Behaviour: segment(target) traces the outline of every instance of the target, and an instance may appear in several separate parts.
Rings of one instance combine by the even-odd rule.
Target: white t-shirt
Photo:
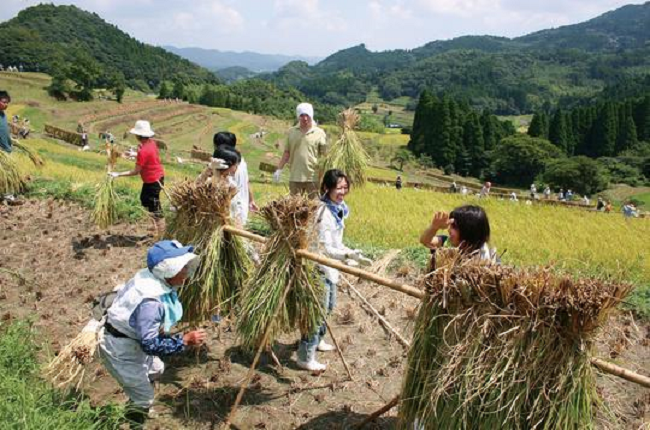
[[[238,192],[235,199],[237,199],[240,206],[239,208],[242,225],[245,225],[247,221],[249,210],[249,204],[250,200],[249,191],[249,179],[246,160],[242,159],[234,175],[234,179]]]

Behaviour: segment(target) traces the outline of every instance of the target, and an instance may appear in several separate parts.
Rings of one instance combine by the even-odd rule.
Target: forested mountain
[[[583,23],[538,32],[514,39],[489,36],[466,36],[447,41],[432,42],[416,49],[372,52],[362,45],[339,51],[312,67],[303,62],[292,62],[266,78],[281,85],[296,87],[303,92],[324,102],[338,104],[354,104],[364,100],[369,91],[376,87],[384,99],[389,100],[401,96],[417,97],[425,88],[438,95],[445,94],[465,100],[474,107],[502,114],[529,113],[547,104],[569,106],[576,101],[595,95],[608,85],[612,85],[623,79],[645,74],[650,70],[650,2],[642,5],[628,5]]]
[[[265,72],[272,72],[293,61],[304,61],[311,64],[317,63],[322,58],[269,54],[264,54],[253,52],[241,52],[223,51],[212,49],[206,49],[190,47],[188,48],[179,48],[171,46],[163,46],[163,48],[182,57],[211,70],[218,71],[229,68],[239,67],[244,68],[256,73]]]
[[[180,78],[189,83],[216,82],[216,76],[209,71],[161,48],[155,47],[139,42],[113,25],[106,22],[96,14],[84,11],[74,6],[58,6],[43,4],[22,10],[18,16],[0,25],[0,38],[2,45],[0,52],[0,64],[9,65],[23,65],[25,70],[32,71],[36,70],[56,75],[61,67],[66,67],[86,61],[88,57],[93,59],[101,73],[98,80],[108,82],[115,73],[123,73],[127,85],[144,90],[155,87],[165,79],[169,80]]]

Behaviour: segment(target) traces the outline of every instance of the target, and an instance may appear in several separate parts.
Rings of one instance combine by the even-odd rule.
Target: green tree
[[[490,157],[492,161],[490,169],[495,180],[504,184],[528,187],[545,168],[549,161],[563,157],[563,151],[545,139],[528,137],[524,135],[504,138],[491,153]]]
[[[404,165],[414,161],[414,156],[409,150],[402,148],[397,151],[391,160],[391,163],[398,166],[398,170],[403,171]]]
[[[71,80],[75,83],[73,94],[76,99],[82,101],[87,101],[92,100],[93,96],[92,92],[98,79],[101,75],[101,67],[99,63],[84,50],[77,48],[72,55],[72,61],[67,73],[67,78]]]
[[[549,161],[544,172],[543,177],[544,181],[553,187],[571,189],[581,194],[590,195],[601,191],[607,187],[607,177],[603,168],[597,161],[585,156],[578,156],[569,158],[553,160]]]
[[[115,96],[118,103],[122,103],[123,97],[126,90],[126,84],[124,74],[118,71],[110,75],[109,81],[109,86]]]
[[[567,132],[567,128],[564,114],[561,109],[557,109],[554,114],[551,120],[549,127],[549,141],[562,150],[566,153],[568,153],[569,145],[569,140]]]
[[[532,118],[527,134],[532,137],[548,138],[548,126],[546,114],[542,111],[535,113]]]
[[[158,99],[166,99],[170,97],[172,92],[167,82],[163,81],[160,86],[159,92]]]

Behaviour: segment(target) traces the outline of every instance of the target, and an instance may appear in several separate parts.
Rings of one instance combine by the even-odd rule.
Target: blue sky
[[[108,21],[140,40],[155,45],[192,46],[225,50],[317,56],[326,56],[339,50],[362,43],[372,50],[380,50],[418,47],[429,41],[447,39],[464,35],[480,35],[485,34],[514,37],[543,29],[581,22],[626,4],[634,3],[639,4],[644,1],[594,0],[307,0],[273,0],[263,1],[241,0],[104,0],[50,1],[56,4],[74,4],[86,10],[95,12]],[[29,0],[1,0],[0,21],[8,20],[17,14],[20,10],[40,2]]]

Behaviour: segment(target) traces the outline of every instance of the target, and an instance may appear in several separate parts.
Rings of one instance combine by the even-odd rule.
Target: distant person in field
[[[612,205],[610,201],[607,201],[605,205],[604,212],[606,213],[610,213],[612,210]]]
[[[305,193],[315,199],[318,195],[318,183],[319,179],[318,164],[319,158],[325,154],[327,143],[326,134],[321,128],[317,127],[314,121],[314,109],[310,103],[302,103],[297,106],[296,111],[298,125],[289,130],[283,154],[273,178],[275,182],[279,182],[284,166],[288,163],[290,167],[289,182],[290,194],[297,194]]]
[[[510,195],[510,201],[514,202],[518,202],[518,200],[516,192],[513,191]]]
[[[198,258],[193,252],[193,246],[182,246],[179,242],[166,240],[155,243],[147,252],[147,267],[140,270],[120,289],[106,312],[106,321],[98,334],[99,352],[104,366],[120,385],[129,399],[126,417],[138,424],[144,423],[154,400],[154,381],[160,379],[165,367],[162,358],[180,354],[205,342],[206,334],[203,330],[195,330],[184,333],[171,334],[171,330],[183,317],[183,307],[176,292],[192,275],[198,264]]]
[[[496,251],[488,246],[490,235],[490,227],[487,215],[483,208],[475,205],[465,205],[454,209],[451,213],[440,211],[434,213],[431,223],[422,233],[420,237],[420,243],[431,250],[432,258],[430,269],[435,269],[435,252],[438,248],[447,247],[457,248],[465,255],[472,256],[476,255],[483,259],[496,261]],[[438,234],[439,230],[447,229],[448,235]]]
[[[603,197],[598,197],[597,201],[596,210],[599,211],[604,211],[605,207],[605,204],[602,198]]]
[[[458,191],[458,187],[455,181],[453,181],[449,189],[450,193],[457,193]]]
[[[624,206],[623,204],[622,210],[624,217],[626,220],[634,217],[638,217],[638,214],[636,206],[630,201],[628,201]]]
[[[535,184],[533,182],[530,187],[530,195],[531,199],[536,199],[537,195],[537,188]]]
[[[467,187],[463,185],[461,188],[460,192],[462,196],[467,196],[467,195],[469,191]]]
[[[160,193],[164,184],[164,177],[165,173],[160,158],[158,147],[153,137],[155,134],[149,122],[144,120],[138,120],[129,132],[135,136],[139,143],[135,166],[133,170],[124,172],[110,172],[109,175],[115,178],[126,176],[131,176],[140,175],[143,183],[140,196],[141,203],[150,213],[153,217],[154,224],[154,228],[159,235],[164,229],[164,221],[162,209],[160,201]]]
[[[549,186],[546,186],[543,192],[545,200],[546,199],[550,199],[551,194],[551,190]]]
[[[398,175],[395,182],[395,187],[397,190],[401,190],[402,188],[402,180],[401,176]]]
[[[565,193],[563,189],[564,188],[561,188],[558,194],[558,200],[563,201],[565,200]]]
[[[479,197],[480,198],[485,198],[489,197],[489,195],[491,187],[491,182],[487,181],[488,182],[485,182],[480,192]]]
[[[363,255],[360,250],[352,250],[344,245],[343,240],[345,221],[349,215],[350,211],[344,200],[350,189],[350,184],[346,175],[338,169],[333,169],[326,172],[323,176],[320,193],[321,202],[317,214],[317,226],[319,247],[326,256],[333,259],[342,261],[351,266],[356,266],[360,264],[368,265],[372,262]],[[336,348],[325,341],[326,325],[324,321],[316,333],[301,333],[301,339],[298,351],[298,359],[297,364],[300,368],[311,371],[321,371],[326,369],[326,365],[317,361],[316,357],[317,351],[325,352],[332,351]],[[323,300],[323,308],[329,316],[334,309],[336,302],[337,285],[340,275],[338,270],[324,265],[318,265],[325,287],[325,296]]]

